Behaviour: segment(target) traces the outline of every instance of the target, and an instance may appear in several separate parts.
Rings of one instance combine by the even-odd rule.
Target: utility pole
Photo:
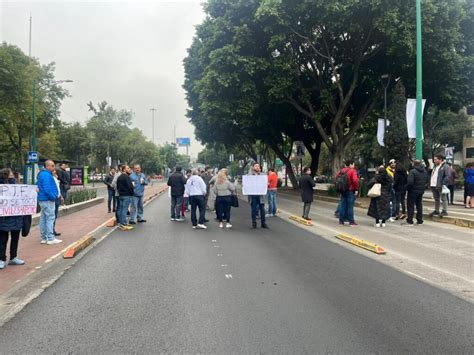
[[[157,109],[155,108],[151,108],[150,110],[152,113],[152,142],[155,143],[155,139],[154,135],[155,131],[155,126],[154,122],[155,122],[154,118],[154,114]]]
[[[384,143],[384,153],[385,163],[387,166],[388,162],[388,149],[386,144],[387,122],[387,90],[390,83],[390,77],[388,74],[385,74],[381,75],[381,81],[384,88]],[[383,81],[386,80],[386,82]]]
[[[416,7],[417,49],[417,65],[416,98],[416,160],[422,160],[422,43],[421,20],[421,0],[416,0]]]

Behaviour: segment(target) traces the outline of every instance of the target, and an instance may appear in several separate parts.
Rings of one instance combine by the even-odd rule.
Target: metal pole
[[[34,79],[33,83],[32,98],[32,128],[31,147],[31,151],[35,152],[36,150],[36,82]],[[35,183],[35,163],[33,163],[32,166],[32,181],[31,179],[33,186]]]
[[[150,110],[152,113],[152,142],[155,143],[155,135],[154,137],[155,130],[155,126],[154,113],[156,110],[156,108],[151,108]]]
[[[416,12],[417,34],[417,70],[416,93],[416,101],[417,99],[416,108],[416,159],[422,160],[422,94],[422,44],[421,21],[421,0],[416,0]]]
[[[32,17],[30,13],[29,26],[29,57],[31,57],[32,38]]]

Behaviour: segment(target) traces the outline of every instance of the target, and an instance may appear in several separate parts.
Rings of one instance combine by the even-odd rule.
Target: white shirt
[[[60,189],[60,182],[58,178],[56,178],[53,174],[53,177],[55,181],[58,191],[58,193],[57,197],[59,198],[61,196]]]
[[[432,172],[430,183],[430,187],[436,187],[437,185],[439,170],[439,169],[441,165],[437,165],[439,166],[435,166]]]
[[[204,181],[200,176],[196,175],[193,175],[187,180],[186,185],[186,189],[189,196],[196,196],[200,195],[202,196],[206,195],[207,189],[206,185]]]

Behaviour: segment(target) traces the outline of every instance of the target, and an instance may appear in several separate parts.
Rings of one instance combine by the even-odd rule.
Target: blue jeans
[[[40,209],[41,207],[40,223],[39,223],[41,239],[44,240],[54,240],[55,238],[54,232],[55,214],[55,201],[39,201]]]
[[[349,220],[350,223],[355,223],[354,216],[354,209],[355,199],[356,201],[355,193],[352,191],[348,191],[341,194],[341,197],[339,211],[339,222],[343,224],[345,220]]]
[[[140,221],[143,219],[143,212],[144,196],[133,196],[131,200],[131,206],[130,221],[133,222],[135,221],[135,215],[137,215],[137,220]]]
[[[179,196],[177,197],[171,196],[171,218],[175,219],[176,218],[181,218],[181,208],[183,200],[183,196]]]
[[[276,205],[276,190],[269,190],[267,193],[269,207],[268,208],[268,213],[273,216],[276,215],[277,208]]]
[[[127,225],[127,213],[131,200],[132,196],[119,196],[119,202],[120,200],[119,207],[119,224],[123,225]]]
[[[257,211],[259,211],[261,219],[261,224],[264,225],[265,223],[265,208],[264,203],[260,203],[260,196],[250,196],[251,208],[251,212],[252,224],[256,224]]]

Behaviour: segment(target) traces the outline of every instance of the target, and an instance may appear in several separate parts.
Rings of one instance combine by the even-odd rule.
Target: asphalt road
[[[171,222],[168,218],[168,197],[162,196],[147,207],[145,213],[148,223],[140,225],[132,232],[116,231],[91,251],[60,279],[0,330],[0,353],[299,353],[404,353],[472,353],[474,349],[474,305],[412,278],[376,261],[320,238],[279,218],[269,220],[270,230],[250,229],[249,210],[245,202],[234,211],[233,230],[220,230],[213,221],[207,230],[192,230],[189,222]]]

